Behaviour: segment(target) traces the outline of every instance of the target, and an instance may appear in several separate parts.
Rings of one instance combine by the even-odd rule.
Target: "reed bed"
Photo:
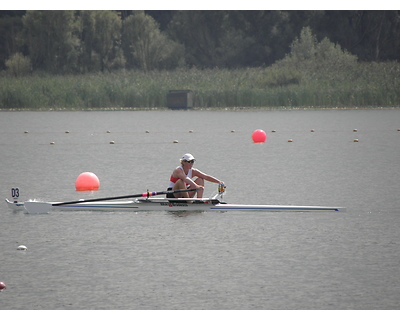
[[[359,63],[350,70],[300,70],[268,68],[253,68],[236,70],[218,69],[207,70],[189,69],[170,71],[156,71],[152,72],[128,71],[79,75],[55,75],[37,74],[18,77],[13,77],[3,73],[0,77],[0,109],[7,110],[95,110],[102,109],[113,110],[166,108],[166,97],[169,90],[192,90],[194,94],[194,104],[196,109],[217,108],[338,108],[394,107],[400,106],[400,64],[395,62],[384,63]]]

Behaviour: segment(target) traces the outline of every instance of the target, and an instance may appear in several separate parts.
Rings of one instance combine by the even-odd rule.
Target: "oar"
[[[122,199],[130,198],[147,197],[166,194],[171,194],[175,193],[184,192],[196,191],[199,189],[185,189],[181,190],[172,190],[156,192],[148,192],[137,194],[121,196],[114,197],[100,198],[84,200],[71,201],[67,202],[54,203],[44,202],[28,201],[24,203],[25,208],[28,213],[46,213],[50,211],[52,206],[60,206],[65,205],[82,203],[91,202],[104,201]]]

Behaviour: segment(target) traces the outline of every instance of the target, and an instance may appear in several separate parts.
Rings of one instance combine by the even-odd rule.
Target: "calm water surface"
[[[400,110],[326,110],[322,111],[199,111],[183,112],[161,111],[139,112],[0,112],[0,187],[2,198],[10,197],[11,187],[20,187],[22,200],[35,199],[63,201],[165,190],[169,175],[184,153],[194,153],[198,168],[225,181],[228,187],[224,200],[233,203],[256,204],[329,205],[347,207],[347,213],[270,213],[252,212],[219,213],[213,212],[176,214],[165,212],[129,213],[70,212],[32,215],[10,211],[4,202],[0,207],[0,281],[5,282],[8,288],[0,293],[0,309],[264,309],[399,309],[400,293],[400,131]],[[102,185],[97,192],[77,193],[74,186],[76,176],[85,171],[95,172]],[[269,135],[265,144],[253,144],[250,136],[255,129],[263,129]],[[217,185],[207,183],[206,195],[214,194]],[[28,246],[28,252],[15,250],[22,244]]]

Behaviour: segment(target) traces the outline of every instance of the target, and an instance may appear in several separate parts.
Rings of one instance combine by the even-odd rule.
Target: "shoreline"
[[[100,111],[108,112],[113,111],[117,112],[136,111],[169,111],[180,112],[203,111],[232,111],[236,112],[245,111],[306,111],[343,110],[387,110],[400,109],[400,106],[389,106],[385,107],[373,106],[358,107],[360,106],[348,107],[289,107],[284,106],[280,107],[234,107],[196,108],[177,110],[173,110],[166,107],[152,108],[119,108],[115,107],[105,108],[44,108],[40,109],[36,108],[18,108],[0,109],[0,112],[102,112]]]
[[[107,111],[168,110],[168,95],[171,90],[190,90],[193,94],[185,101],[192,110],[275,110],[389,108],[400,107],[398,81],[400,73],[400,63],[381,63],[379,64],[357,64],[351,68],[340,70],[317,71],[306,69],[298,71],[298,83],[281,83],[282,78],[286,79],[288,70],[282,67],[258,68],[230,70],[225,69],[160,71],[151,73],[145,73],[137,71],[117,72],[108,74],[60,75],[41,75],[37,74],[21,77],[0,77],[0,109],[8,111],[66,111]]]

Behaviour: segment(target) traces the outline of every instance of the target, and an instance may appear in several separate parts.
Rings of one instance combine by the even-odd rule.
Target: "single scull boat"
[[[15,201],[13,202],[6,199],[8,206],[13,210],[23,210],[28,213],[47,213],[51,211],[103,211],[110,212],[129,211],[133,212],[144,211],[250,211],[268,211],[272,212],[281,211],[291,211],[302,212],[313,211],[336,212],[344,212],[345,208],[339,207],[311,206],[275,205],[256,205],[228,204],[216,198],[221,196],[223,192],[220,191],[216,196],[209,198],[150,198],[150,196],[186,191],[189,190],[172,191],[145,193],[137,195],[107,198],[74,201],[68,202],[53,202],[31,201],[21,202]],[[110,201],[123,198],[135,198],[137,199],[126,201]]]

